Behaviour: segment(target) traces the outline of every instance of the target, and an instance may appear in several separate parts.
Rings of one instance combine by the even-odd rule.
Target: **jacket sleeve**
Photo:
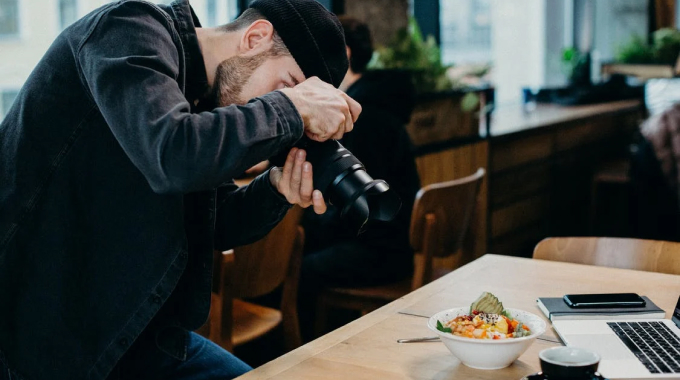
[[[217,204],[214,245],[215,249],[224,251],[239,246],[252,243],[260,239],[270,232],[284,217],[292,206],[272,185],[269,178],[270,171],[266,171],[247,186],[239,188],[232,182],[217,189]]]
[[[163,13],[152,5],[141,2],[122,2],[104,13],[78,48],[78,61],[82,79],[116,139],[134,164],[143,174],[154,191],[160,193],[184,193],[216,188],[253,165],[277,153],[281,148],[292,145],[303,133],[303,122],[292,103],[282,92],[273,92],[253,100],[246,105],[222,107],[209,112],[193,114],[178,82],[184,80],[180,72],[183,56],[180,42],[174,40],[171,23]]]

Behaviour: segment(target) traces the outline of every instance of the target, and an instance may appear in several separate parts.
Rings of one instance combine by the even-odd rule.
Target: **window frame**
[[[61,33],[65,29],[77,20],[78,20],[83,13],[83,1],[79,0],[72,0],[75,4],[76,17],[70,24],[66,25],[62,25],[61,2],[65,0],[56,0],[55,3],[56,25],[57,34]]]
[[[17,29],[16,33],[10,34],[0,34],[0,42],[19,40],[25,35],[23,15],[25,14],[24,9],[24,1],[20,0],[15,0],[17,5]]]
[[[2,122],[7,114],[13,103],[16,99],[18,96],[20,89],[15,87],[7,87],[3,88],[0,88],[0,122]],[[5,109],[5,101],[4,96],[8,93],[14,93],[15,95],[13,100],[8,109]]]

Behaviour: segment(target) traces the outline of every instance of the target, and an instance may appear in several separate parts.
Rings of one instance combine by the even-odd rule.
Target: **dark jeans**
[[[375,247],[371,247],[355,241],[351,241],[337,244],[315,252],[307,253],[303,259],[299,289],[298,309],[303,339],[308,340],[312,338],[315,315],[316,301],[319,294],[323,289],[331,287],[360,287],[384,285],[405,279],[413,273],[413,255],[407,252],[391,252]]]
[[[135,343],[131,349],[124,357],[108,378],[108,380],[135,380],[139,379],[150,380],[219,380],[232,379],[250,371],[250,367],[234,356],[214,343],[199,335],[192,332],[189,337],[186,361],[179,360],[158,349],[155,342],[142,340]]]

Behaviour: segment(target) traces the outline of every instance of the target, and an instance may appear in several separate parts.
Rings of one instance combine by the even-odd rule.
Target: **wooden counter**
[[[494,110],[491,123],[491,138],[497,138],[508,135],[514,135],[523,133],[530,134],[534,129],[560,125],[565,123],[588,119],[605,115],[635,112],[639,111],[642,106],[641,102],[637,100],[628,100],[600,104],[577,106],[562,106],[554,104],[538,104],[535,110],[526,113],[521,105],[504,106]]]
[[[498,110],[492,121],[490,142],[489,251],[493,253],[530,255],[536,243],[546,236],[582,236],[590,234],[588,227],[593,175],[604,162],[624,156],[642,119],[642,104],[636,100],[576,107],[561,107],[553,105],[539,105],[534,112],[526,114],[519,110]]]
[[[553,236],[588,235],[588,216],[593,173],[605,161],[624,156],[643,117],[642,101],[633,100],[592,105],[568,107],[550,104],[539,104],[533,112],[524,112],[521,105],[497,108],[492,115],[489,136],[469,136],[458,141],[443,141],[417,147],[417,163],[423,186],[431,183],[460,178],[474,173],[478,167],[486,167],[488,175],[482,187],[483,198],[476,210],[477,214],[471,228],[472,235],[467,245],[469,260],[488,252],[511,255],[530,256],[534,245],[544,237]]]

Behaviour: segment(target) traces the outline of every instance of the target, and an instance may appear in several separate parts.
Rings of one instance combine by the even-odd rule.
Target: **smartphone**
[[[632,293],[618,293],[614,294],[581,294],[565,295],[563,298],[566,304],[572,308],[608,308],[631,307],[644,307],[647,303],[638,294]]]

